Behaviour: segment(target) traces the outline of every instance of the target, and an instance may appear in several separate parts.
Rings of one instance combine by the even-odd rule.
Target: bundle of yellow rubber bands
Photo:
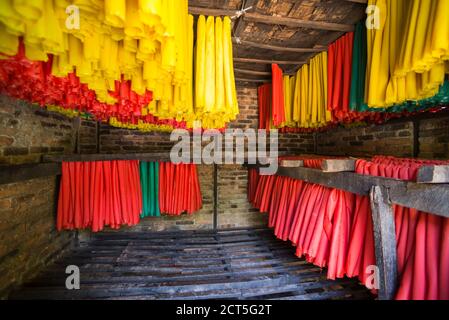
[[[447,16],[449,9],[449,0],[370,0],[369,4],[379,9],[372,14],[379,14],[378,25],[374,24],[367,32],[367,45],[368,59],[366,77],[365,100],[370,108],[383,108],[409,100],[419,100],[432,97],[437,94],[440,87],[444,83],[445,73],[449,73],[449,20]]]
[[[316,128],[324,126],[333,120],[331,113],[327,108],[327,52],[322,52],[311,59],[309,63],[302,66],[297,72],[295,76],[283,76],[284,102],[284,110],[286,122],[281,127],[300,128]]]
[[[197,23],[197,38],[195,50],[195,85],[194,112],[197,116],[197,119],[201,119],[203,128],[223,128],[225,123],[235,119],[239,112],[235,86],[233,63],[231,32],[231,21],[229,17],[222,18],[209,16],[207,19],[203,16],[199,16]]]
[[[131,80],[131,89],[141,96],[147,90],[153,92],[153,101],[141,113],[150,113],[162,119],[174,119],[186,122],[190,128],[195,120],[201,120],[204,127],[222,128],[239,113],[235,90],[232,60],[231,25],[230,18],[210,18],[199,17],[198,22],[195,67],[194,75],[194,49],[193,16],[188,14],[188,0],[1,0],[0,7],[0,52],[9,55],[15,55],[18,51],[19,37],[23,37],[26,57],[34,61],[46,61],[49,54],[53,54],[52,74],[63,78],[75,70],[81,82],[87,84],[90,89],[94,90],[99,101],[112,104],[117,100],[107,92],[114,89],[116,80]]]

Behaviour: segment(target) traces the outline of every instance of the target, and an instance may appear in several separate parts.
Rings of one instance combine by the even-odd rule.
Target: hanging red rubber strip
[[[258,87],[258,98],[259,120],[259,129],[264,129],[269,130],[270,128],[271,117],[272,101],[271,91],[272,91],[272,84],[265,84]]]
[[[279,126],[285,122],[284,104],[283,85],[283,72],[281,68],[276,64],[272,64],[272,120],[274,126]]]

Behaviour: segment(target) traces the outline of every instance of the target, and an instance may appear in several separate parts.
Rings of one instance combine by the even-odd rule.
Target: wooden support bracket
[[[389,198],[389,190],[384,186],[373,186],[370,193],[370,198],[374,231],[376,263],[378,268],[378,272],[377,276],[379,288],[378,296],[379,300],[390,300],[394,299],[398,282],[397,269],[397,264],[396,241],[394,215],[392,204]]]
[[[323,161],[322,168],[323,172],[354,172],[355,170],[355,160],[353,159],[327,159]]]
[[[417,182],[420,183],[449,183],[449,165],[434,165],[430,166],[424,166],[419,169],[417,178]]]
[[[303,160],[281,160],[280,162],[280,166],[283,167],[290,168],[299,167],[303,167]]]

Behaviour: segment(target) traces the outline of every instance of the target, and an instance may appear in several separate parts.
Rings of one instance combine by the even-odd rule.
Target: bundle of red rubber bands
[[[166,162],[164,163],[160,163],[159,172],[159,203],[161,212],[170,215],[179,215],[184,212],[191,214],[199,210],[202,205],[202,200],[196,165],[192,164],[175,164]]]
[[[98,101],[94,90],[89,89],[86,84],[81,83],[75,73],[69,73],[67,77],[57,77],[51,74],[53,57],[51,54],[47,62],[29,60],[25,57],[23,44],[21,41],[18,54],[13,57],[3,56],[0,62],[0,93],[16,98],[38,104],[43,107],[47,105],[55,105],[68,110],[74,110],[88,114],[101,121],[109,121],[113,119],[117,122],[127,124],[136,124],[140,122],[157,126],[167,126],[171,128],[185,128],[185,122],[178,122],[174,119],[159,119],[148,113],[142,115],[142,110],[152,101],[152,92],[147,90],[143,96],[131,90],[131,84],[129,80],[114,81],[114,90],[109,90],[109,95],[118,101],[112,105]]]
[[[271,108],[272,100],[271,102],[272,84],[265,84],[258,87],[258,96],[259,120],[259,124],[258,129],[264,129],[269,130],[271,126]]]
[[[107,226],[115,230],[123,226],[132,226],[138,224],[141,218],[143,203],[141,180],[142,173],[139,169],[139,161],[135,160],[118,161],[68,162],[62,162],[62,175],[59,195],[57,219],[57,230],[90,229],[94,232],[101,231]],[[202,199],[196,167],[194,164],[183,164],[159,163],[159,189],[154,191],[158,197],[160,212],[166,215],[179,215],[185,212],[191,214],[199,210],[202,205]]]
[[[95,232],[100,231],[106,226],[116,229],[123,225],[133,226],[139,223],[142,209],[142,199],[138,161],[98,161],[94,162],[63,162],[58,206],[57,225],[58,230],[66,229],[70,230],[90,228]]]
[[[272,105],[271,116],[274,126],[279,126],[285,122],[284,104],[283,83],[283,72],[281,68],[276,64],[272,64],[272,86],[271,95]]]

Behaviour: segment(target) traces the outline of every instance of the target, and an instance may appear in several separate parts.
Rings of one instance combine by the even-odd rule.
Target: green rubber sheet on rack
[[[142,212],[141,217],[160,216],[159,201],[159,162],[140,162],[140,176],[142,192]]]

